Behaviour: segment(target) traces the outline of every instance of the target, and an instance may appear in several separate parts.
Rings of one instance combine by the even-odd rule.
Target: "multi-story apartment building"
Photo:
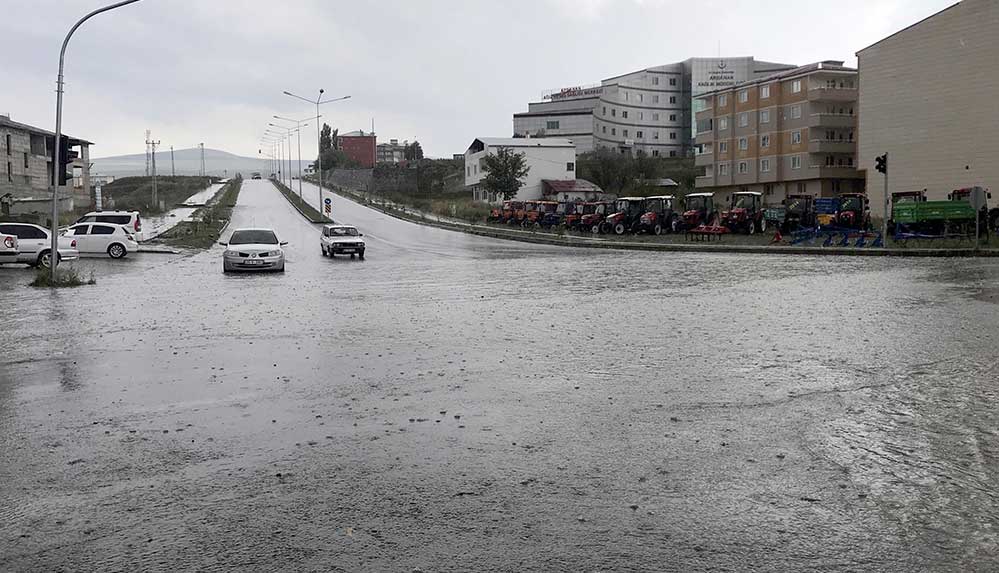
[[[999,75],[995,67],[999,59],[999,3],[994,0],[964,0],[858,52],[859,84],[859,164],[866,176],[873,215],[880,216],[884,212],[883,175],[874,169],[875,157],[888,153],[888,193],[925,190],[930,200],[945,200],[952,190],[974,185],[999,190],[999,140],[996,136],[999,123]]]
[[[766,204],[778,204],[789,195],[833,196],[846,192],[862,192],[865,186],[863,176],[857,169],[857,120],[858,76],[856,70],[844,66],[842,61],[824,61],[706,93],[701,98],[703,109],[696,114],[697,144],[700,150],[694,163],[704,168],[704,174],[696,180],[697,189],[717,192],[716,201],[724,204],[733,191],[754,191],[763,193]]]
[[[51,213],[51,186],[53,181],[54,133],[12,120],[7,115],[0,115],[0,196],[9,197],[6,201],[12,213]],[[89,150],[90,142],[63,134],[63,138],[77,157],[71,167],[76,177],[69,177],[69,183],[78,178],[80,190],[76,198],[85,202],[89,195]],[[61,208],[70,208],[73,204],[73,184],[60,186],[60,198]]]
[[[339,135],[337,138],[339,149],[343,151],[348,157],[354,161],[362,168],[370,168],[374,167],[377,157],[377,143],[375,133],[359,130]]]
[[[390,139],[389,143],[385,143],[377,144],[376,148],[377,160],[378,163],[399,163],[405,160],[405,149],[408,145],[408,141],[404,141],[400,144],[398,139]]]
[[[790,65],[758,61],[751,57],[732,58],[692,58],[681,62],[654,67],[606,79],[596,86],[568,88],[544,94],[543,101],[529,104],[529,112],[514,115],[514,133],[519,136],[570,138],[581,154],[599,148],[608,148],[616,152],[661,157],[684,157],[692,154],[694,145],[693,114],[696,110],[696,97],[705,92],[794,68]]]

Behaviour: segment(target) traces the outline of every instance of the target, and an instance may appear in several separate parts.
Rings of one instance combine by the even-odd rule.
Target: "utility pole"
[[[203,177],[206,175],[205,157],[204,152],[204,142],[199,143],[201,164],[200,171],[200,176]]]
[[[145,157],[146,161],[145,172],[145,176],[149,177],[151,173],[150,168],[150,142],[151,132],[148,128],[145,132]]]
[[[158,208],[158,198],[156,166],[156,157],[155,159],[156,148],[161,142],[157,140],[155,141],[147,139],[146,143],[148,148],[150,149],[152,186],[152,201],[154,208]]]
[[[176,177],[175,169],[174,152],[174,148],[171,144],[170,148],[171,154],[171,175],[172,177]]]

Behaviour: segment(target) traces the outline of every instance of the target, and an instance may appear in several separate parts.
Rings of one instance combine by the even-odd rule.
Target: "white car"
[[[332,224],[324,226],[320,240],[323,256],[333,257],[337,254],[349,254],[353,259],[356,254],[362,261],[365,256],[365,244],[362,238],[363,234],[358,232],[357,228],[349,225]]]
[[[25,223],[0,223],[0,234],[16,235],[20,248],[20,253],[17,257],[16,262],[33,266],[49,267],[51,261],[50,257],[51,247],[51,235],[49,230],[37,225]],[[76,239],[68,237],[60,237],[58,245],[59,262],[79,259]]]
[[[71,225],[64,235],[76,240],[78,252],[82,255],[105,255],[115,259],[124,258],[128,253],[137,251],[139,246],[132,235],[126,231],[125,227],[113,224],[85,223]]]
[[[0,231],[0,263],[11,262],[16,262],[19,254],[18,238],[11,234],[5,234]]]
[[[282,247],[288,243],[280,241],[273,229],[253,228],[244,228],[233,231],[228,242],[220,242],[220,244],[227,247],[223,254],[223,273],[240,270],[266,270],[284,272],[285,268],[285,255]]]
[[[125,227],[125,230],[137,241],[143,241],[140,215],[138,211],[99,211],[87,213],[73,224],[90,223],[109,223]]]

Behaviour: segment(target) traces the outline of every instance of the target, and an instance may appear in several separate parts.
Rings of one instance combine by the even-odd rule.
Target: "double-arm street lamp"
[[[60,50],[57,80],[57,93],[54,144],[54,151],[55,155],[52,168],[53,177],[52,186],[52,208],[50,266],[50,277],[55,284],[56,268],[58,264],[58,227],[59,223],[58,212],[58,199],[60,159],[63,96],[64,90],[64,66],[65,56],[70,39],[76,31],[84,22],[97,15],[114,9],[134,3],[140,0],[123,0],[92,11],[76,22],[65,37]]]
[[[291,138],[292,134],[300,130],[300,128],[291,128],[269,122],[268,126],[286,131],[282,136],[287,138],[287,149],[288,153],[287,157],[288,169],[288,178],[287,176],[289,190],[291,190],[293,183],[292,179],[293,179],[291,163],[292,159],[291,144]]]
[[[279,147],[282,165],[279,171],[279,180],[284,184],[287,177],[288,183],[290,189],[290,152],[286,151],[285,146],[290,138],[290,134],[281,132],[274,129],[269,129],[265,131],[265,135],[274,138]],[[288,162],[288,169],[285,169],[284,161]],[[281,126],[275,126],[273,127],[281,128]]]
[[[309,124],[303,122],[314,119],[318,122],[321,116],[306,118],[300,120],[296,120],[282,117],[277,115],[272,116],[278,120],[297,124],[296,125],[296,131],[298,131],[297,137],[298,141],[298,173],[300,197],[303,195],[302,188],[302,176],[301,163],[302,159],[301,152],[301,128],[306,126]]]
[[[270,144],[272,148],[275,161],[274,169],[274,173],[279,181],[282,179],[282,164],[283,160],[281,143],[282,139],[279,135],[270,132],[266,132],[262,139],[262,143]]]
[[[287,91],[282,92],[286,95],[316,105],[316,118],[320,116],[319,106],[323,104],[350,99],[350,95],[337,98],[323,100],[324,89],[320,89],[318,97],[314,101]],[[321,157],[321,124],[317,119],[317,142],[319,147],[318,151],[317,166],[319,190],[319,205],[322,206],[323,196],[322,198],[323,182],[322,164]]]

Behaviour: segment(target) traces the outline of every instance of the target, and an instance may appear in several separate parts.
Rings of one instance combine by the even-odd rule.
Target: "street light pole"
[[[140,0],[123,0],[90,12],[74,24],[65,37],[60,50],[57,81],[56,121],[54,143],[54,151],[52,193],[52,211],[50,257],[50,278],[54,284],[56,276],[56,269],[59,257],[58,252],[58,198],[60,159],[63,96],[64,90],[64,63],[69,41],[78,28],[86,21],[99,14],[139,1]]]
[[[284,121],[295,123],[298,132],[297,136],[298,144],[298,166],[299,184],[300,198],[303,198],[302,183],[302,178],[301,163],[302,159],[301,152],[301,128],[307,126],[307,123],[303,124],[302,122],[311,119],[315,119],[317,122],[321,116],[317,116],[314,118],[307,118],[300,120],[295,120],[274,115],[273,118]]]
[[[320,208],[322,208],[323,196],[322,197],[323,185],[323,178],[321,152],[321,125],[317,118],[320,117],[319,105],[349,99],[351,95],[325,100],[322,99],[324,93],[324,89],[320,89],[319,94],[315,101],[303,97],[287,91],[282,92],[286,95],[307,102],[316,106],[317,128],[317,138],[318,152],[317,159],[319,192],[319,202]]]

